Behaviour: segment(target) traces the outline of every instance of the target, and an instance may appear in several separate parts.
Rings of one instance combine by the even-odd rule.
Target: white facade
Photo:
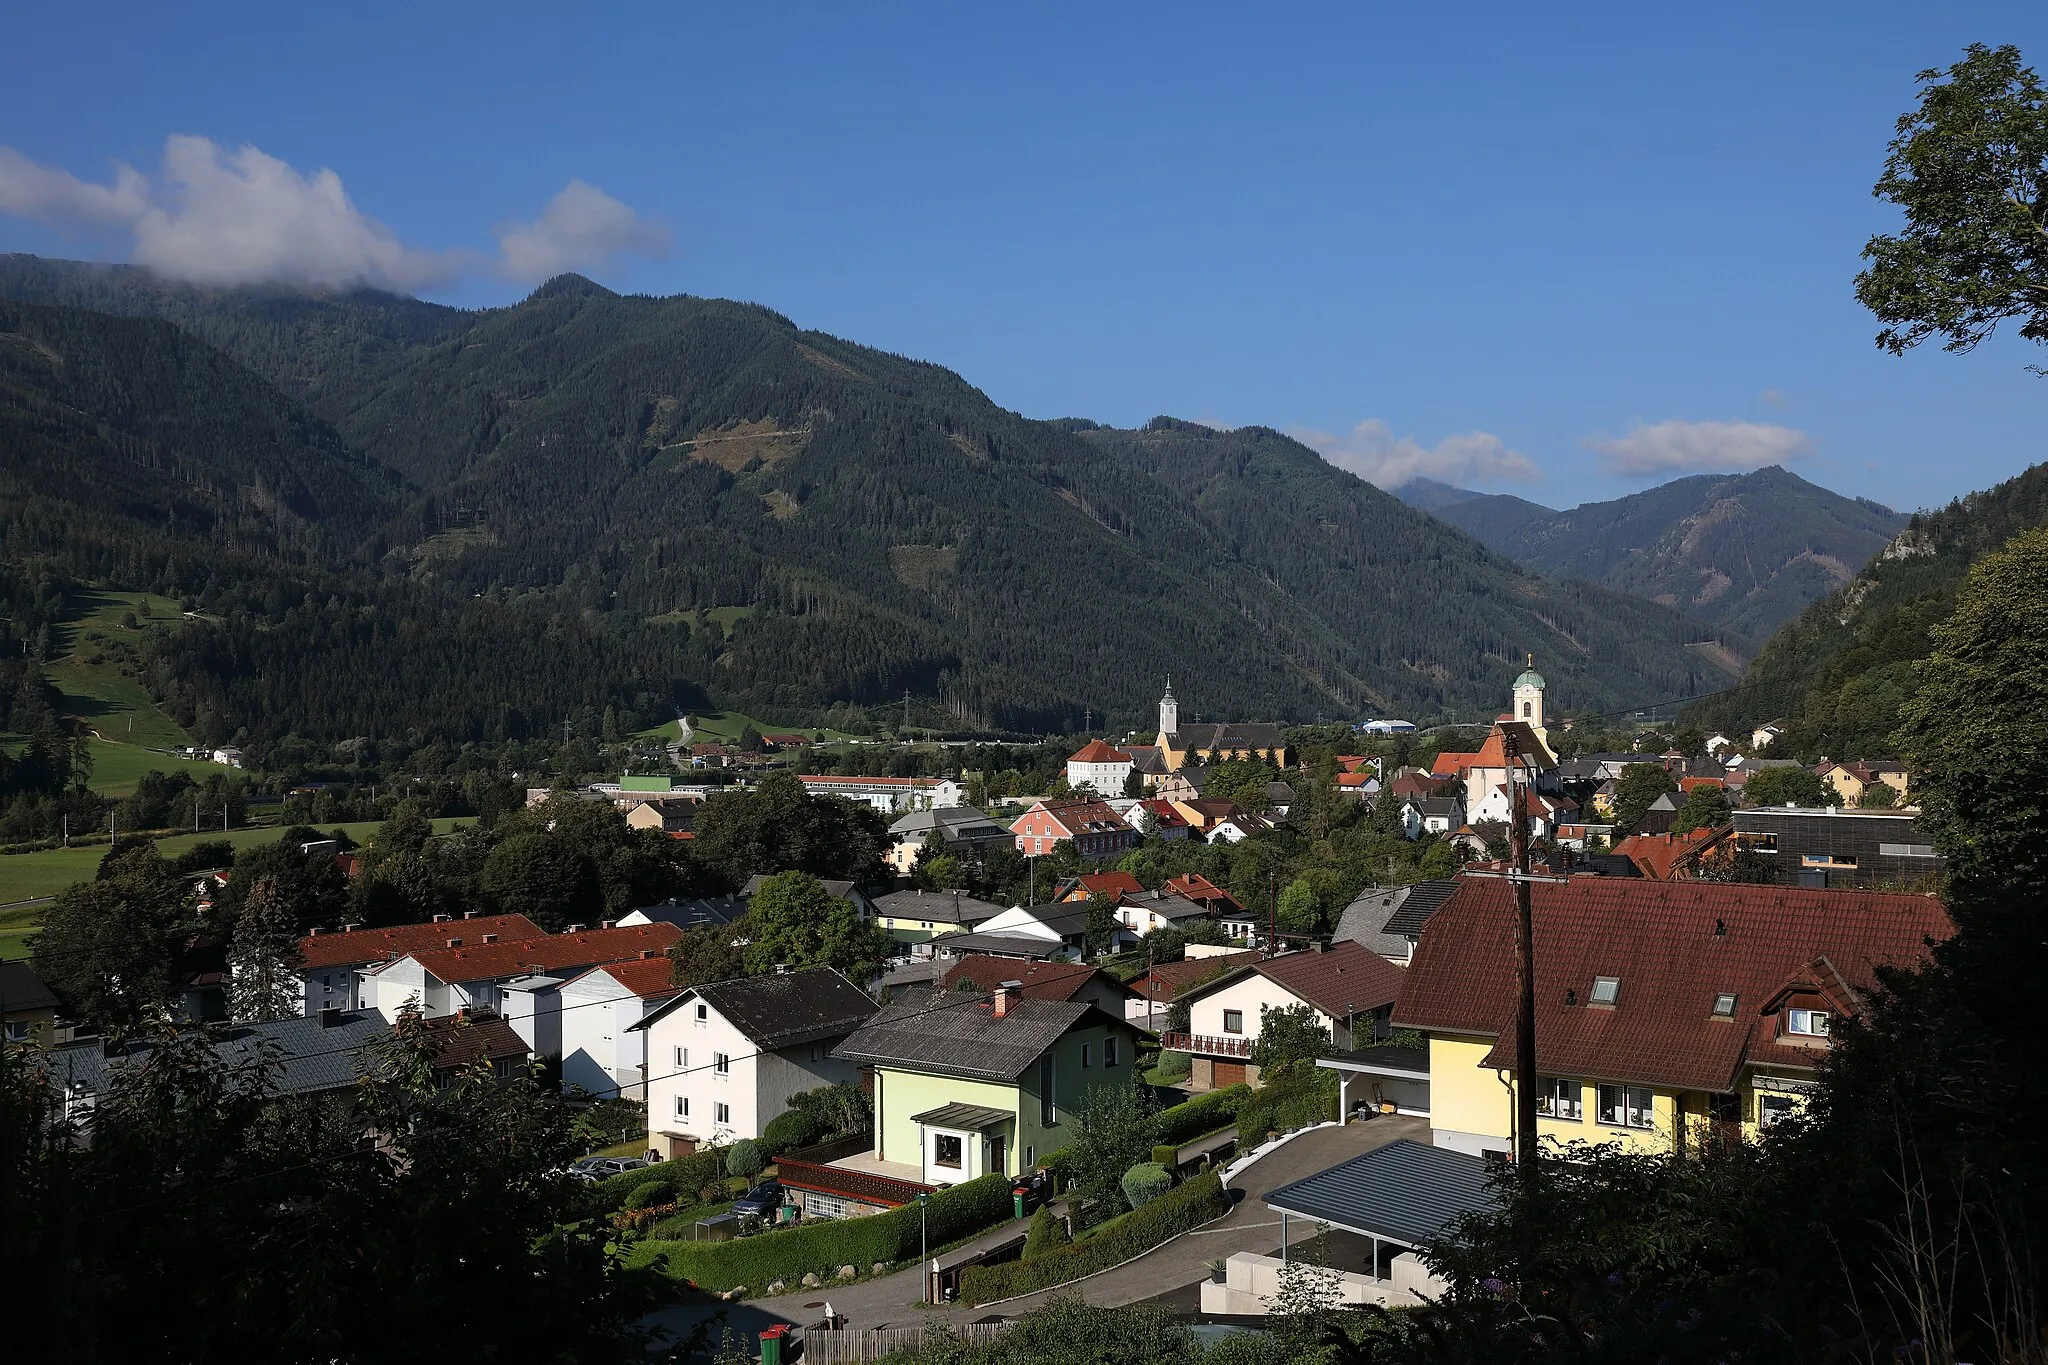
[[[1129,758],[1121,756],[1116,761],[1085,761],[1071,757],[1066,764],[1066,779],[1069,786],[1077,790],[1086,787],[1104,798],[1121,796],[1134,764]]]
[[[1328,1030],[1337,1022],[1326,1013],[1259,972],[1250,972],[1240,979],[1202,994],[1190,1003],[1190,1033],[1202,1037],[1242,1040],[1248,1044],[1256,1041],[1259,1035],[1262,1008],[1288,1008],[1306,1005],[1315,1010],[1318,1021]]]
[[[639,1033],[646,1037],[648,1127],[651,1133],[671,1133],[695,1139],[700,1144],[725,1145],[741,1139],[759,1138],[764,1127],[789,1108],[789,1096],[825,1085],[858,1082],[858,1067],[829,1055],[839,1040],[831,1038],[771,1052],[759,1052],[756,1044],[705,1000],[690,997]]]
[[[505,995],[496,982],[487,980],[450,984],[441,981],[409,955],[372,970],[361,983],[362,1008],[374,1009],[394,1023],[408,1000],[417,1000],[423,1016],[435,1019],[473,1008],[500,1010]]]
[[[597,1099],[644,1100],[648,1031],[629,1028],[671,996],[642,997],[618,982],[601,967],[574,978],[561,989],[561,1047],[563,1084],[577,1086]]]
[[[900,814],[915,810],[950,808],[965,805],[965,788],[951,779],[901,778],[866,778],[826,775],[799,778],[807,792],[814,796],[838,796],[868,805],[884,814]]]

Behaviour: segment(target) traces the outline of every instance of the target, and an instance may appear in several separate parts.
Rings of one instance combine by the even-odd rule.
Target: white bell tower
[[[1177,702],[1172,692],[1169,678],[1165,692],[1159,703],[1159,731],[1162,736],[1177,733],[1178,729],[1177,718],[1178,713]]]
[[[1515,681],[1513,689],[1513,718],[1527,724],[1547,747],[1548,741],[1545,719],[1545,680],[1533,668],[1533,654],[1527,656],[1529,666]]]

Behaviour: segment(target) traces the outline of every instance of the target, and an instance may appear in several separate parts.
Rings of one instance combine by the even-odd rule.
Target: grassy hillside
[[[1906,523],[1903,516],[1869,501],[1842,497],[1775,466],[1739,476],[1704,475],[1681,479],[1620,499],[1548,513],[1518,499],[1490,497],[1454,502],[1435,513],[1518,562],[1548,575],[1578,578],[1677,607],[1740,637],[1760,641],[1813,600],[1840,587]]]
[[[1952,612],[1957,591],[1971,564],[2022,531],[2048,524],[2048,465],[2037,465],[2018,477],[1929,513],[1918,515],[1844,587],[1809,606],[1770,640],[1754,660],[1742,691],[1699,707],[1696,719],[1709,726],[1747,728],[1767,720],[1785,718],[1790,727],[1783,747],[1803,756],[1874,757],[1893,753],[1900,706],[1917,688],[1915,664],[1932,650],[1928,632]]]

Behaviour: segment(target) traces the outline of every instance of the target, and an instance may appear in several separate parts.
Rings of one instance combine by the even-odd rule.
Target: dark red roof
[[[1400,994],[1406,972],[1360,944],[1346,939],[1321,952],[1310,951],[1284,954],[1257,964],[1253,969],[1339,1020],[1353,1013],[1362,1014],[1393,1003]]]
[[[1128,993],[1130,988],[1089,965],[1063,962],[1028,962],[983,954],[971,954],[961,958],[941,979],[940,985],[943,990],[955,990],[963,979],[983,990],[992,991],[1003,982],[1015,980],[1022,982],[1022,993],[1025,997],[1057,1001],[1071,1000],[1092,980],[1099,977],[1119,992]]]
[[[1070,756],[1068,762],[1097,763],[1126,763],[1130,761],[1129,755],[1099,739],[1091,739],[1083,748]]]
[[[1805,984],[1839,1010],[1853,1010],[1853,995],[1874,985],[1877,964],[1908,966],[1926,959],[1928,941],[1946,938],[1954,929],[1941,902],[1927,896],[1778,886],[1573,877],[1568,884],[1536,884],[1532,889],[1537,977],[1538,1064],[1546,1074],[1721,1093],[1733,1090],[1745,1062],[1810,1070],[1819,1056],[1816,1048],[1778,1042],[1780,1013],[1788,987]],[[1395,1026],[1496,1038],[1485,1067],[1514,1065],[1515,934],[1512,889],[1504,880],[1465,878],[1423,931],[1392,1018]],[[1613,977],[1620,983],[1612,1009],[1589,1004],[1595,977]],[[1737,995],[1733,1019],[1713,1019],[1714,998],[1725,991]]]
[[[299,941],[299,954],[304,967],[314,969],[373,962],[444,946],[449,938],[461,938],[467,943],[479,943],[490,934],[504,941],[544,938],[547,932],[520,913],[309,935]]]
[[[441,981],[451,983],[624,962],[639,958],[644,951],[662,954],[683,935],[675,926],[660,922],[485,944],[476,936],[455,932],[474,921],[458,921],[435,926],[462,940],[462,947],[438,946],[408,954]]]
[[[1062,898],[1068,901],[1088,900],[1098,895],[1113,899],[1126,895],[1144,895],[1144,885],[1132,874],[1122,871],[1110,871],[1100,873],[1082,874],[1075,879],[1076,885]]]
[[[1256,950],[1237,953],[1186,959],[1176,962],[1157,964],[1131,982],[1131,987],[1148,1000],[1158,1003],[1170,1003],[1192,982],[1204,983],[1214,976],[1256,962],[1261,955]]]
[[[664,952],[654,956],[613,963],[591,968],[590,972],[603,971],[621,986],[641,998],[658,999],[679,994],[684,988],[673,983],[673,962]]]
[[[435,1066],[440,1069],[465,1066],[480,1060],[493,1062],[526,1057],[529,1050],[512,1025],[493,1011],[479,1010],[424,1021],[424,1027],[436,1048]]]
[[[1166,880],[1165,889],[1212,908],[1227,907],[1234,910],[1243,908],[1235,897],[1200,874],[1189,873]]]

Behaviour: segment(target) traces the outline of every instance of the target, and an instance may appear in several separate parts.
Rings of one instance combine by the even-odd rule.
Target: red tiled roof
[[[530,1050],[510,1023],[492,1011],[478,1010],[423,1021],[423,1027],[436,1048],[436,1069],[449,1069],[468,1065],[480,1060],[492,1061],[525,1057]]]
[[[648,949],[662,954],[683,935],[674,925],[658,922],[488,944],[452,932],[447,936],[464,938],[463,947],[436,947],[408,954],[441,981],[448,983],[518,975],[530,971],[547,971],[631,961]],[[458,930],[466,921],[435,926],[450,931]]]
[[[1338,773],[1335,778],[1335,785],[1339,788],[1363,787],[1376,780],[1372,773],[1361,771],[1349,771]]]
[[[1209,906],[1223,905],[1234,910],[1243,908],[1235,897],[1200,874],[1189,873],[1167,880],[1163,887],[1168,891]]]
[[[1117,814],[1114,808],[1099,800],[1078,799],[1067,801],[1037,803],[1011,826],[1012,832],[1023,832],[1021,827],[1035,815],[1043,815],[1069,835],[1100,832],[1107,829],[1126,830],[1130,828]]]
[[[1260,963],[1253,969],[1335,1018],[1342,1019],[1353,1013],[1362,1014],[1392,1003],[1401,992],[1407,971],[1357,943],[1346,939],[1321,952],[1296,952],[1275,957]]]
[[[448,938],[459,937],[470,943],[480,943],[485,934],[496,934],[502,941],[527,940],[545,937],[547,932],[521,913],[310,935],[301,939],[297,948],[304,967],[315,969],[372,962],[444,946]]]
[[[1130,761],[1129,756],[1114,747],[1099,739],[1091,739],[1083,748],[1070,756],[1067,762],[1100,763],[1122,763]]]
[[[1058,1001],[1071,1000],[1095,978],[1100,977],[1120,992],[1129,993],[1130,988],[1087,964],[1055,962],[1029,962],[980,954],[970,954],[960,959],[941,979],[940,985],[943,990],[954,990],[962,980],[970,981],[978,988],[991,992],[1004,981],[1021,981],[1023,995],[1030,998]]]
[[[1710,787],[1724,790],[1727,784],[1724,779],[1713,777],[1684,776],[1678,779],[1680,791],[1689,794],[1700,787]]]
[[[1143,884],[1132,874],[1122,871],[1082,874],[1075,879],[1075,884],[1062,899],[1068,901],[1087,900],[1099,895],[1112,898],[1124,895],[1142,895],[1145,891]]]
[[[1630,835],[1615,845],[1613,852],[1632,861],[1644,877],[1657,881],[1670,881],[1679,865],[1693,855],[1716,842],[1726,834],[1726,830],[1700,829],[1684,833],[1673,832],[1659,835],[1643,834]]]
[[[1945,939],[1954,929],[1941,902],[1925,896],[1776,886],[1575,877],[1566,884],[1537,884],[1531,889],[1535,932],[1538,1064],[1545,1074],[1726,1094],[1735,1087],[1745,1062],[1811,1069],[1819,1054],[1811,1048],[1778,1042],[1778,1005],[1788,984],[1815,977],[1842,978],[1841,991],[1869,989],[1878,964],[1910,965],[1925,960],[1928,939]],[[1481,1066],[1513,1066],[1516,957],[1513,895],[1506,881],[1466,878],[1424,929],[1392,1018],[1397,1027],[1495,1037],[1495,1046]],[[1615,977],[1620,984],[1613,1009],[1588,1004],[1595,977]],[[1733,1020],[1712,1019],[1714,998],[1725,991],[1738,996]]]
[[[1432,766],[1432,775],[1441,779],[1462,775],[1467,768],[1477,765],[1480,756],[1476,753],[1454,752],[1446,752],[1437,754]]]
[[[1170,1003],[1192,982],[1204,982],[1211,977],[1256,962],[1262,955],[1255,950],[1225,955],[1185,959],[1177,962],[1157,964],[1131,982],[1130,986],[1147,999],[1156,1003]]]
[[[594,967],[581,975],[602,971],[635,996],[645,999],[665,998],[679,993],[684,989],[673,982],[673,963],[665,952],[652,957],[616,962]]]
[[[1189,823],[1171,801],[1161,798],[1148,798],[1140,801],[1137,806],[1152,814],[1157,826],[1163,828],[1177,828],[1186,827]]]

